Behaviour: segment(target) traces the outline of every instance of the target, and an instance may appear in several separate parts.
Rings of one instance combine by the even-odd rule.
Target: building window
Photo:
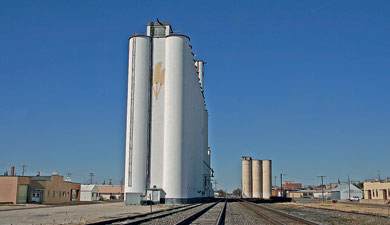
[[[53,195],[53,199],[55,196],[55,191],[53,189],[52,193]]]
[[[380,196],[378,194],[378,189],[376,189],[376,197]]]

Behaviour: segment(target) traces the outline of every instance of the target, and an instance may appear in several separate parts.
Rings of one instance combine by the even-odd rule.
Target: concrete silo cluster
[[[246,156],[242,156],[242,198],[257,198],[270,199],[272,192],[272,160],[260,160],[252,159],[252,157]]]
[[[204,64],[203,60],[195,60],[189,37],[182,34],[174,33],[169,23],[159,21],[148,23],[146,35],[134,35],[129,38],[128,81],[127,105],[126,142],[125,187],[125,204],[139,204],[144,201],[172,203],[188,203],[195,202],[214,195],[211,185],[212,170],[210,163],[210,150],[208,144],[208,112],[205,105],[203,78]]]

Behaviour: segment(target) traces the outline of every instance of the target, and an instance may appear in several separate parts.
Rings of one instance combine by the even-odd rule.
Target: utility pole
[[[28,167],[24,164],[20,167],[22,167],[22,176],[24,176],[24,172],[26,172],[26,167]]]
[[[121,196],[123,193],[123,188],[124,184],[123,179],[122,177],[120,182],[121,188]]]
[[[280,176],[281,188],[281,197],[284,197],[283,188],[282,183],[282,179],[283,175],[287,175],[286,174],[282,174],[281,172]]]
[[[348,199],[351,200],[350,195],[350,190],[351,192],[350,187],[351,184],[349,176],[348,177]]]
[[[276,182],[277,176],[274,176],[274,181],[275,189],[277,185]]]
[[[216,192],[217,190],[217,182],[218,184],[217,180],[214,179],[213,183],[214,181],[214,188]]]
[[[90,184],[93,184],[93,179],[94,173],[90,173]]]
[[[324,203],[324,191],[323,178],[327,176],[316,176],[320,178],[321,178],[321,185],[322,189],[321,187],[322,191],[322,200]]]

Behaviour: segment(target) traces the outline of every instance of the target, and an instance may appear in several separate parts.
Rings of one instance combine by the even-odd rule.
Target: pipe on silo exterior
[[[262,189],[263,189],[262,185],[263,181],[262,182],[263,177],[262,168],[262,161],[260,160],[252,160],[252,197],[255,198],[261,198],[262,196]]]
[[[205,63],[201,60],[199,61],[198,62],[198,70],[200,83],[202,91],[204,91],[204,65]]]
[[[245,198],[252,198],[252,158],[250,157],[243,156],[242,159],[242,197]]]
[[[270,160],[262,160],[263,176],[263,198],[266,199],[270,199],[270,198],[272,194],[272,161]]]
[[[183,92],[184,72],[185,46],[190,44],[187,37],[178,35],[166,36],[166,45],[165,60],[166,66],[165,95],[164,122],[164,156],[163,179],[163,188],[166,193],[166,200],[171,199],[169,203],[174,203],[175,199],[185,198],[184,194],[188,191],[183,189],[183,151],[182,146],[183,140]]]
[[[150,90],[150,82],[151,76],[150,71],[151,49],[150,37],[144,36],[134,36],[129,39],[129,55],[128,82],[127,105],[126,140],[125,188],[125,202],[131,204],[139,204],[142,195],[146,194],[147,159],[149,148],[149,128]]]

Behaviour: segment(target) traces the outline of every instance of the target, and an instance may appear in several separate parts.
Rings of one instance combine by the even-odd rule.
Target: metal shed
[[[81,185],[81,188],[80,201],[98,201],[99,199],[99,194],[98,190],[97,185]]]

